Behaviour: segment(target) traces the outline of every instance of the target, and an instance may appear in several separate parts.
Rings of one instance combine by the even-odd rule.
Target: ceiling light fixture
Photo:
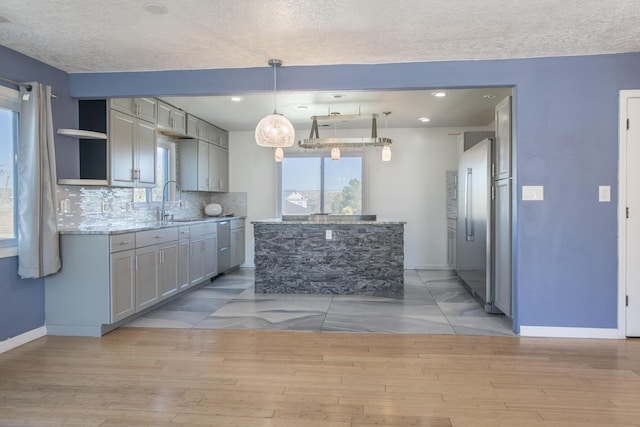
[[[240,102],[244,100],[244,98],[239,96],[234,96],[230,98],[230,101],[235,102]]]
[[[143,5],[143,9],[148,12],[153,14],[160,15],[166,14],[168,13],[168,9],[164,6],[159,4],[153,3],[147,3]]]
[[[334,112],[329,115],[323,116],[312,116],[312,125],[310,135],[308,139],[298,141],[298,147],[306,149],[331,149],[331,159],[336,160],[340,158],[340,149],[361,148],[372,146],[387,147],[390,152],[392,141],[390,138],[382,137],[378,137],[377,132],[377,114],[362,115],[360,114],[344,115]],[[319,138],[318,125],[318,121],[343,122],[355,120],[366,118],[371,118],[371,137],[354,137],[346,138],[342,137],[324,138]],[[390,112],[384,112],[385,116],[389,116]]]
[[[308,108],[309,107],[305,105],[301,105],[296,108],[299,110],[307,110]]]
[[[289,147],[293,145],[295,137],[295,131],[290,121],[282,115],[277,113],[276,104],[277,98],[276,94],[277,90],[276,68],[282,65],[282,61],[277,59],[270,59],[267,64],[273,67],[274,85],[274,110],[273,114],[268,115],[262,118],[257,125],[255,131],[255,136],[256,142],[259,146],[276,148]]]
[[[447,95],[447,93],[442,91],[435,91],[437,92],[432,92],[431,95],[438,98],[446,97]]]
[[[418,120],[425,123],[430,121],[431,120],[427,117],[420,117]]]

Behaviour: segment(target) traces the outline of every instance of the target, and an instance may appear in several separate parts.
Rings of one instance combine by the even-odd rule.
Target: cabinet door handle
[[[159,235],[155,236],[156,239],[163,238],[167,236],[165,235]]]
[[[121,240],[120,245],[127,245],[133,243],[133,241],[131,240],[124,240],[126,241],[122,241]]]

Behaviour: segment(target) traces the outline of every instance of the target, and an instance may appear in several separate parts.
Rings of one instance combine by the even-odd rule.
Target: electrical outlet
[[[332,230],[326,230],[325,235],[326,240],[331,240],[332,238]]]

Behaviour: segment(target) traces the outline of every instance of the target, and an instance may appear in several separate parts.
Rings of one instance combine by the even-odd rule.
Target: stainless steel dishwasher
[[[217,259],[218,273],[223,273],[230,269],[231,264],[230,237],[230,221],[228,220],[217,222],[217,242],[218,246]]]

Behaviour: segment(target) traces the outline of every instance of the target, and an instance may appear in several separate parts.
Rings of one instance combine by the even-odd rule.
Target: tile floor
[[[405,292],[403,297],[393,298],[366,296],[342,295],[255,294],[253,288],[254,270],[243,268],[208,283],[127,324],[126,327],[225,329],[256,329],[343,332],[441,334],[484,335],[514,335],[511,321],[504,316],[487,314],[480,305],[463,287],[452,272],[439,270],[406,270],[405,275]]]

